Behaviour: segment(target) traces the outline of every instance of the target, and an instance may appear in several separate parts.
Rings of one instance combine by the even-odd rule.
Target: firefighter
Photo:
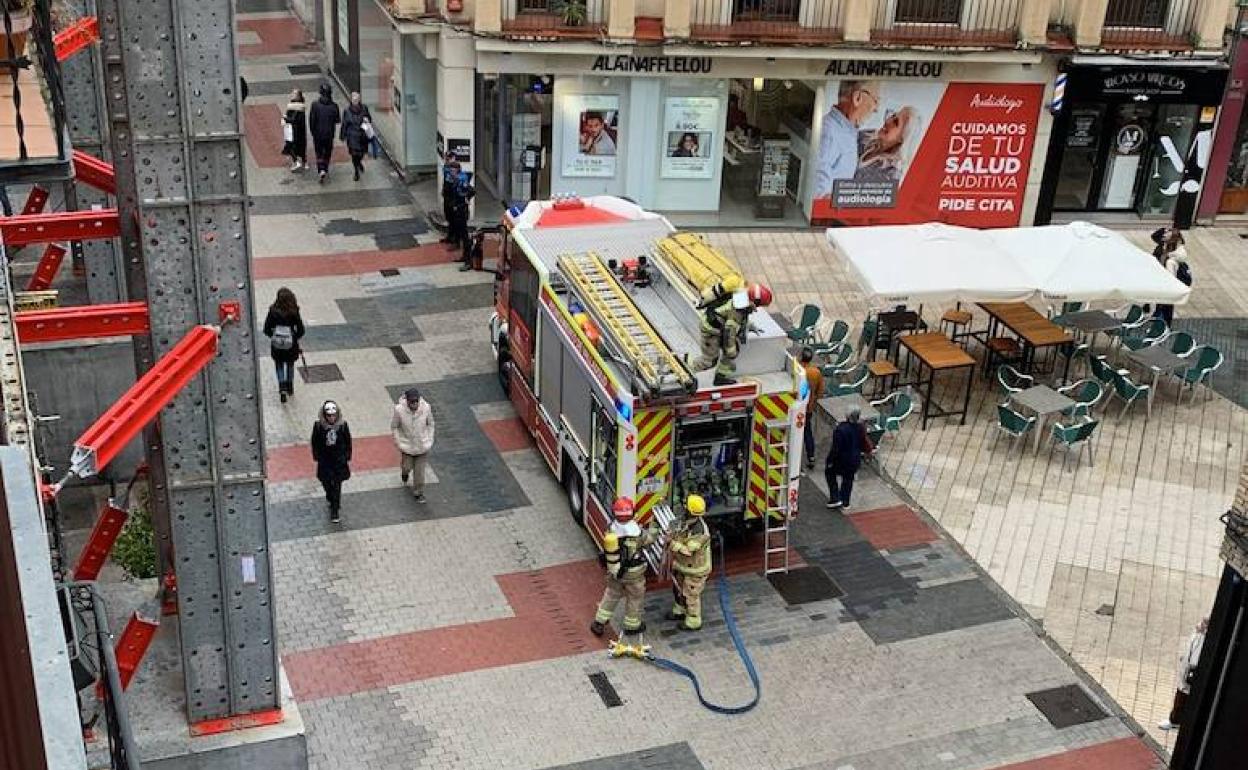
[[[698,495],[689,495],[685,506],[687,514],[683,522],[673,535],[669,545],[672,557],[674,605],[667,619],[681,621],[678,627],[683,630],[696,631],[702,628],[701,596],[708,577],[712,570],[712,559],[710,531],[703,517],[706,510],[705,499]]]
[[[704,311],[701,321],[701,355],[693,366],[695,370],[701,371],[715,367],[714,385],[730,385],[737,381],[732,377],[736,369],[735,361],[749,329],[749,317],[755,308],[768,306],[772,298],[770,290],[761,284],[751,284],[744,288],[739,288],[729,294],[725,293],[699,305]]]
[[[630,498],[621,497],[613,505],[614,521],[603,539],[606,574],[606,586],[590,630],[597,636],[603,635],[606,623],[611,620],[621,599],[625,602],[623,633],[642,633],[646,627],[642,616],[647,564],[642,550],[655,541],[656,537],[652,531],[643,531],[633,518],[633,504]]]

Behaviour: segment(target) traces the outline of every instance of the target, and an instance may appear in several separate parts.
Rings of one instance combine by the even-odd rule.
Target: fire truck
[[[764,530],[764,570],[771,573],[787,571],[789,520],[796,515],[807,387],[803,369],[789,352],[787,334],[764,309],[750,314],[748,335],[736,361],[735,384],[714,386],[714,371],[694,372],[691,364],[699,355],[702,292],[740,269],[696,234],[678,232],[665,218],[618,197],[599,196],[530,202],[505,214],[490,331],[500,382],[550,468],[565,487],[572,514],[601,547],[616,498],[630,497],[643,527],[653,517],[665,527],[679,514],[685,497],[696,492],[706,498],[708,521],[733,536]]]

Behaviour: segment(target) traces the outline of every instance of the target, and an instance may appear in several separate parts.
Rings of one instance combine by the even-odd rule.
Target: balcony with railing
[[[742,42],[746,41],[783,44],[804,43],[831,43],[841,41],[845,8],[848,4],[847,0],[692,0],[690,24],[690,38],[711,42]]]
[[[947,45],[993,47],[1013,47],[1017,44],[1022,0],[879,0],[876,6],[871,35],[872,42],[887,45]]]
[[[70,169],[63,90],[55,50],[49,0],[0,0],[0,183],[68,177]]]
[[[1201,3],[1197,0],[1109,0],[1101,38],[1101,47],[1115,49],[1184,49],[1192,47]]]
[[[607,21],[607,0],[503,0],[502,31],[512,37],[586,38],[597,39],[605,36]]]

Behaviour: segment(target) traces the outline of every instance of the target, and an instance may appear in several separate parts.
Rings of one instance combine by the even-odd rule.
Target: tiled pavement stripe
[[[1020,762],[1000,767],[994,770],[1092,770],[1159,770],[1165,766],[1156,755],[1137,738],[1124,738],[1118,740],[1029,761]]]
[[[481,428],[493,445],[498,452],[510,452],[533,447],[534,443],[523,422],[517,417],[499,419],[480,422]]]
[[[299,88],[305,94],[305,100],[310,101],[316,94],[320,83],[325,81],[323,77],[293,77],[287,80],[269,81],[263,81],[248,79],[248,86],[249,98],[258,97],[287,96],[295,88]],[[256,148],[250,140],[250,124],[247,124],[248,132],[248,146],[254,153]],[[257,162],[262,167],[269,168],[267,164]],[[281,137],[280,126],[276,136]],[[276,149],[280,153],[281,143]],[[245,109],[250,109],[251,105],[247,105]],[[245,121],[247,114],[245,110],[244,115]]]
[[[315,41],[311,39],[304,27],[292,16],[281,18],[239,18],[236,23],[237,29],[243,33],[254,33],[262,41],[258,44],[244,44],[238,46],[240,58],[249,58],[315,51]]]
[[[493,287],[486,282],[465,285],[434,288],[398,290],[369,297],[351,297],[340,299],[337,303],[346,323],[317,326],[302,342],[307,351],[318,351],[369,347],[386,348],[424,340],[413,318],[418,316],[444,313],[449,311],[489,307],[493,301]],[[485,341],[485,330],[481,329],[481,339]]]
[[[548,767],[543,770],[705,770],[705,766],[701,763],[688,743],[676,743],[575,763]]]
[[[852,511],[847,514],[847,518],[877,550],[886,550],[899,549],[934,542],[940,539],[908,506],[896,506],[889,508],[863,512]]]
[[[236,0],[236,13],[243,14],[288,11],[288,4],[287,0]]]
[[[373,208],[411,206],[412,200],[406,191],[387,187],[383,189],[367,189],[325,192],[315,194],[259,195],[251,197],[251,215],[256,216],[282,214],[311,214],[324,211],[343,211]],[[330,174],[342,175],[351,172],[349,167],[336,166]]]
[[[452,518],[516,507],[495,502],[493,507],[466,507],[440,484],[426,486],[426,503],[417,503],[407,489],[398,486],[398,477],[395,473],[394,482],[395,486],[358,492],[351,492],[351,481],[345,482],[342,496],[341,521],[337,524],[329,523],[326,503],[320,496],[270,502],[270,540],[277,542],[332,534],[340,531],[369,529],[413,521]]]
[[[284,144],[282,122],[286,106],[270,103],[246,104],[243,109],[244,133],[246,144],[257,166],[263,169],[286,167],[290,165],[290,159],[280,153]],[[344,144],[336,141],[332,158],[334,164],[349,164],[349,156]],[[297,87],[297,82],[289,82],[282,93],[288,93],[292,88]],[[252,214],[267,213],[258,205],[252,208]],[[310,104],[316,96],[305,91],[305,100]],[[309,137],[309,160],[313,162],[311,142]],[[321,194],[304,197],[319,199]],[[252,200],[261,199],[268,196],[254,196]]]
[[[1192,335],[1198,345],[1211,345],[1223,354],[1224,362],[1212,378],[1213,390],[1242,407],[1248,408],[1248,320],[1232,318],[1183,318],[1180,310],[1180,316],[1174,320],[1173,330],[1186,332]],[[1200,398],[1201,394],[1197,392],[1196,397]]]
[[[253,276],[255,280],[269,280],[287,278],[305,278],[365,274],[387,268],[421,267],[452,262],[456,256],[439,244],[406,249],[347,252],[327,254],[264,257],[253,260]]]
[[[298,705],[307,729],[309,770],[338,770],[342,768],[367,768],[371,770],[406,770],[418,762],[433,748],[435,737],[419,724],[405,718],[394,693],[383,690],[355,694]]]

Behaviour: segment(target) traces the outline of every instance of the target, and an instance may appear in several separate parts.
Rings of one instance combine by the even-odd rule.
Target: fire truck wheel
[[[564,459],[564,484],[572,517],[579,526],[584,526],[584,516],[585,496],[582,478],[572,466],[571,460],[565,454]]]

